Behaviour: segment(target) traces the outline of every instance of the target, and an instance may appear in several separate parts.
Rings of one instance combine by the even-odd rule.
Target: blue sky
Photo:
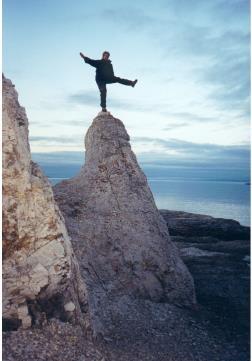
[[[83,150],[83,139],[86,131],[99,110],[99,94],[94,78],[94,69],[83,62],[79,55],[80,51],[94,59],[99,59],[103,50],[109,50],[116,75],[131,79],[139,78],[139,82],[134,89],[117,84],[108,86],[108,109],[124,122],[130,136],[132,147],[140,160],[151,164],[196,163],[240,164],[244,167],[249,165],[250,55],[249,0],[165,0],[129,2],[124,1],[70,0],[3,0],[3,70],[6,77],[11,79],[18,90],[20,103],[26,108],[29,124],[31,149],[33,153],[49,153],[62,152],[63,160],[69,154],[68,160],[74,162]]]

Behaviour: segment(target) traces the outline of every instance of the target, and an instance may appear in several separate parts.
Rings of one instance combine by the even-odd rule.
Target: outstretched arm
[[[80,51],[80,56],[84,59],[85,63],[87,63],[92,66],[94,67],[98,67],[97,66],[99,62],[99,60],[94,60],[87,57],[81,52]]]

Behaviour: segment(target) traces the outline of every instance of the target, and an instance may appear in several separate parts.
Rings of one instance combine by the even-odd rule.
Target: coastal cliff
[[[4,329],[16,329],[20,326],[26,328],[34,324],[40,324],[52,317],[73,321],[79,323],[84,322],[82,309],[86,303],[86,291],[84,283],[80,275],[79,268],[65,225],[64,220],[54,199],[51,186],[47,178],[43,174],[38,165],[32,162],[28,138],[28,122],[25,110],[18,102],[18,96],[13,84],[3,76],[3,194],[3,323]]]

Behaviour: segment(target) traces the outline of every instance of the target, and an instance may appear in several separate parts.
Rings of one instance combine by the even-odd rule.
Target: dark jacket
[[[111,61],[102,59],[100,60],[94,60],[87,57],[84,57],[84,61],[90,65],[96,68],[96,81],[109,81],[113,79],[114,75],[113,67]]]

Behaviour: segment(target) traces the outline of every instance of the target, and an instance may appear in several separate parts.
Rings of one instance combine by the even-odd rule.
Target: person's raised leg
[[[125,79],[118,77],[114,77],[111,81],[111,83],[119,83],[125,85],[134,87],[137,82],[137,79],[133,81],[126,79]]]
[[[100,104],[102,108],[102,111],[107,111],[106,108],[106,93],[107,95],[106,83],[102,82],[97,82],[97,85],[99,89],[100,93]]]

